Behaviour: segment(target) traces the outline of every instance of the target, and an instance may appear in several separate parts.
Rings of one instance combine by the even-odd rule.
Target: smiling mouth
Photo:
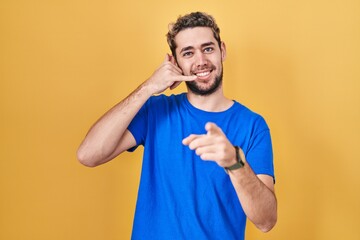
[[[196,73],[195,75],[199,77],[204,77],[208,76],[211,72],[212,71],[208,71],[204,72]]]
[[[213,70],[214,69],[207,69],[209,70],[204,70],[197,72],[192,73],[195,75],[200,79],[204,79],[208,78]]]

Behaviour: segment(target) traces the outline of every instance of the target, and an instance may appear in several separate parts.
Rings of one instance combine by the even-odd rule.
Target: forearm
[[[220,167],[227,168],[234,165],[238,160],[237,150],[239,150],[240,158],[244,163],[243,167],[228,171],[232,183],[236,191],[237,195],[247,217],[260,229],[265,232],[270,230],[275,225],[277,218],[277,201],[274,192],[274,187],[273,178],[267,175],[255,175],[251,168],[246,161],[243,151],[238,147],[234,152],[234,147],[227,138],[221,129],[216,124],[208,122],[205,126],[207,133],[205,134],[192,134],[182,140],[184,145],[188,145],[190,149],[195,150],[195,152],[202,160],[215,161]]]
[[[274,192],[273,186],[269,187],[255,175],[250,166],[246,162],[244,167],[233,171],[229,171],[229,175],[236,192],[244,210],[249,220],[253,222],[261,231],[266,232],[272,229],[276,223],[277,219],[277,201]]]
[[[129,124],[139,110],[152,94],[145,82],[141,85],[127,97],[112,108],[101,117],[90,129],[78,150],[77,155],[80,162],[88,166],[96,166],[110,160],[108,159],[119,145],[122,137]]]
[[[111,109],[92,126],[79,148],[77,153],[79,161],[85,165],[90,166],[96,166],[108,161],[128,148],[134,143],[134,139],[125,133],[127,128],[131,121],[143,105],[153,94],[160,93],[169,88],[173,88],[177,86],[177,82],[188,81],[192,81],[198,78],[194,75],[188,76],[184,76],[181,69],[176,66],[174,58],[168,55],[160,66],[148,79],[126,98]]]

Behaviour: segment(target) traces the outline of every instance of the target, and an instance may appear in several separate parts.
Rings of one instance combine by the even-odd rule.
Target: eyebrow
[[[201,44],[201,48],[207,47],[210,46],[215,45],[215,43],[210,41],[211,42],[208,42]],[[192,46],[188,46],[183,48],[182,48],[180,52],[181,53],[185,51],[191,50],[195,48]]]

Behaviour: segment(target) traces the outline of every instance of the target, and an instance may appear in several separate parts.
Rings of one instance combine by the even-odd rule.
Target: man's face
[[[177,45],[176,52],[177,65],[183,70],[184,75],[197,75],[197,80],[186,83],[189,90],[198,95],[208,95],[216,91],[221,87],[223,70],[222,63],[225,59],[226,54],[225,45],[222,43],[220,48],[210,28],[206,27],[195,27],[186,29],[178,33],[175,38],[175,41]]]

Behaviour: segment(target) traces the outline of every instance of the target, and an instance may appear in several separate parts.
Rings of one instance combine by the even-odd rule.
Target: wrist
[[[155,88],[151,82],[149,82],[149,79],[147,80],[142,84],[141,84],[139,88],[139,92],[143,95],[147,97],[151,97],[153,95],[157,93],[157,89]]]
[[[233,164],[229,166],[224,168],[224,169],[227,174],[229,170],[230,171],[242,168],[244,167],[245,163],[242,156],[244,154],[240,154],[242,153],[240,148],[236,146],[234,146],[235,152],[235,156],[236,162]]]

